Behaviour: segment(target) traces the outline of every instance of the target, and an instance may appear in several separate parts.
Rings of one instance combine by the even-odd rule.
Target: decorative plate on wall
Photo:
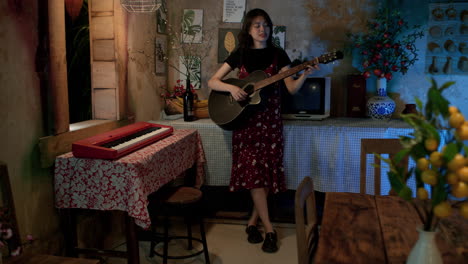
[[[462,3],[433,3],[429,4],[429,13],[427,45],[425,60],[425,68],[427,73],[435,75],[468,75],[468,60],[466,56],[468,53],[468,2]]]

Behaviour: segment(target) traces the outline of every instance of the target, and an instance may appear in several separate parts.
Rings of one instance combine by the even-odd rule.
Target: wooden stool
[[[154,248],[159,241],[152,240],[150,247],[150,257],[157,255],[164,258],[162,262],[166,264],[168,259],[183,259],[193,257],[203,253],[205,257],[205,263],[209,264],[210,263],[208,250],[203,220],[200,206],[203,194],[199,189],[191,187],[182,186],[173,188],[168,191],[164,191],[156,195],[156,200],[151,199],[150,195],[150,205],[152,203],[157,206],[153,212],[153,208],[149,205],[149,209],[153,225],[153,232],[155,229],[156,215],[164,215],[164,227],[163,244],[164,242],[163,254],[156,252]],[[177,256],[172,256],[168,255],[168,249],[169,241],[174,239],[187,239],[188,243],[188,250],[193,249],[192,241],[194,240],[199,242],[203,245],[203,249],[192,254]],[[186,222],[187,236],[169,236],[168,233],[170,216],[182,216]],[[192,224],[193,217],[197,218],[200,226],[200,238],[194,238],[192,235],[191,223]]]

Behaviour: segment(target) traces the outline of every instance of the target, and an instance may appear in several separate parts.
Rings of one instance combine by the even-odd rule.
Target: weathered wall
[[[408,103],[414,103],[414,97],[419,97],[424,103],[427,99],[426,94],[430,84],[429,80],[433,76],[439,85],[439,86],[448,81],[455,81],[455,85],[444,91],[444,95],[452,104],[457,106],[466,117],[468,114],[468,94],[467,90],[468,84],[468,76],[464,75],[458,75],[434,76],[425,73],[425,56],[427,48],[427,36],[417,41],[417,46],[420,55],[418,60],[405,76],[396,76],[390,83],[390,92],[399,93],[402,100]],[[462,0],[454,1],[445,0],[437,1],[434,0],[430,1],[424,0],[406,1],[390,0],[390,4],[401,9],[403,15],[413,24],[420,24],[427,35],[428,29],[427,25],[429,12],[428,6],[428,2],[440,3],[461,2],[467,2]]]
[[[156,18],[154,13],[128,13],[128,54],[129,58],[128,71],[128,86],[129,104],[130,112],[134,113],[137,121],[158,120],[161,107],[161,101],[159,95],[158,88],[160,84],[165,83],[166,78],[154,75],[154,46]]]
[[[285,2],[281,0],[248,0],[246,10],[258,7],[266,10],[272,18],[275,25],[286,25],[286,50],[292,60],[297,58],[302,51],[303,56],[311,58],[333,50],[343,50],[350,44],[346,36],[348,32],[356,33],[365,30],[366,19],[372,18],[376,10],[383,5],[381,1],[365,0],[342,1],[306,0],[297,0]],[[174,0],[168,2],[169,23],[178,29],[183,9],[190,8],[203,9],[204,15],[203,27],[205,31],[203,46],[212,46],[207,56],[202,62],[202,88],[198,93],[201,98],[207,98],[210,92],[207,86],[207,81],[221,64],[217,64],[218,28],[240,28],[240,23],[222,23],[223,1],[214,0],[194,1]],[[397,103],[396,113],[401,113],[405,103],[413,103],[416,95],[425,102],[425,92],[429,86],[428,75],[424,72],[426,45],[426,38],[417,41],[417,47],[420,53],[419,60],[411,67],[406,75],[396,74],[389,84],[389,91]],[[321,70],[312,75],[317,76],[332,76],[332,115],[337,116],[346,116],[346,75],[359,72],[357,64],[349,54],[343,60],[332,64],[320,65]],[[428,1],[421,0],[413,1],[395,1],[387,1],[390,7],[400,9],[411,24],[421,24],[427,32],[426,24],[428,19]],[[462,87],[466,86],[468,77],[455,76],[436,76],[435,79],[441,84],[448,80],[455,80],[456,84],[444,93],[452,103],[459,106],[462,112],[468,112],[467,99],[468,93],[463,93]],[[169,67],[168,79],[153,77],[151,81],[151,91],[158,90],[159,85],[164,85],[167,80],[168,87],[173,87],[178,77],[178,73]],[[146,29],[136,26],[134,36],[145,36],[150,40],[156,34],[154,29],[150,30],[151,38],[146,35]],[[369,96],[375,93],[375,78],[370,78],[367,82]],[[155,18],[149,19],[145,16],[138,15],[135,19],[135,25],[140,25],[141,20],[148,21],[150,27]],[[176,55],[182,54],[177,50],[171,50],[171,63],[177,66]],[[143,101],[153,98],[154,94],[149,94]],[[152,117],[148,112],[143,119]],[[148,107],[145,112],[154,107]],[[139,42],[141,48],[143,42]],[[137,98],[133,98],[135,104]]]
[[[4,161],[8,167],[21,236],[24,242],[27,234],[31,234],[41,240],[34,245],[43,248],[57,247],[57,245],[50,245],[56,240],[50,239],[60,233],[57,215],[54,205],[53,177],[50,169],[41,169],[39,162],[38,139],[44,135],[43,128],[41,100],[41,92],[35,67],[36,53],[38,42],[37,30],[38,14],[36,1],[26,3],[22,1],[10,1],[0,1],[0,121],[0,160]]]

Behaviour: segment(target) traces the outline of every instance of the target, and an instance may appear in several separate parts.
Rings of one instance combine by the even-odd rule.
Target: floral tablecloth
[[[148,203],[147,196],[175,178],[197,163],[197,177],[196,185],[201,187],[204,177],[204,165],[206,161],[201,140],[197,131],[192,129],[184,130],[175,130],[172,135],[136,151],[117,160],[110,160],[75,158],[71,152],[57,157],[55,163],[55,204],[57,208],[75,208],[105,210],[117,210],[126,211],[130,217],[134,218],[136,224],[147,229],[151,223],[147,207]]]

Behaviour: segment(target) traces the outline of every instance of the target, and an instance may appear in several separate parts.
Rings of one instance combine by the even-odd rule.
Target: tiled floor
[[[251,244],[246,241],[245,226],[246,222],[241,220],[230,220],[208,219],[206,222],[206,227],[208,246],[211,264],[254,264],[297,263],[297,254],[295,228],[294,224],[278,223],[274,225],[278,234],[279,242],[279,251],[273,254],[265,253],[261,250],[261,244]],[[140,242],[140,264],[157,264],[162,263],[162,258],[156,256],[152,258],[149,257],[149,242]],[[193,258],[181,260],[170,260],[170,263],[183,263],[200,264],[205,263],[203,254]],[[182,248],[179,244],[184,242],[174,241],[170,247],[169,252],[171,255],[171,249],[176,249],[176,252],[172,251],[172,254],[176,254]],[[109,258],[105,263],[112,264],[126,264],[126,259]],[[183,225],[177,225],[176,232],[186,232],[182,229]],[[194,232],[198,231],[194,225]],[[202,246],[196,245],[197,249]],[[159,243],[157,247],[163,246]],[[125,244],[121,246],[125,249]]]

